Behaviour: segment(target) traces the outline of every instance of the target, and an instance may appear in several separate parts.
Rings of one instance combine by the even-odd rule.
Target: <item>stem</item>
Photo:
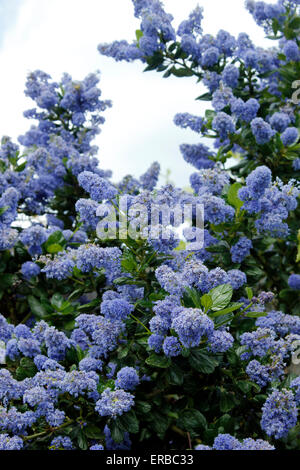
[[[192,447],[191,436],[189,432],[187,432],[188,441],[189,447],[188,451],[189,450],[192,450]]]
[[[78,283],[82,285],[85,285],[85,283],[76,279],[72,277],[69,279],[73,280],[73,281]]]
[[[174,424],[171,428],[171,430],[183,437],[186,437],[186,433],[176,426]]]
[[[139,269],[138,268],[138,273],[140,273],[143,267],[151,262],[153,258],[157,255],[158,255],[157,251],[154,251],[146,261],[142,263]]]
[[[183,61],[181,62],[173,57],[168,53],[166,53],[166,58],[170,60],[170,63],[173,63],[179,65],[187,70],[188,70],[193,73],[194,76],[196,76],[201,79],[202,78],[202,74],[196,72],[190,67],[186,64],[185,60],[181,60]]]
[[[162,393],[162,390],[156,390],[146,395],[147,400],[148,399],[156,396]]]
[[[22,439],[25,441],[31,440],[48,434],[49,433],[51,434],[56,431],[62,429],[66,427],[74,422],[74,420],[70,420],[60,426],[57,427],[50,430],[45,431],[28,436],[22,436]]]
[[[152,335],[152,333],[141,321],[132,314],[130,316],[137,322],[142,326],[143,326],[148,333],[148,334]]]
[[[237,317],[240,316],[241,316],[254,305],[252,301],[250,304],[239,313],[238,312]]]
[[[20,324],[24,324],[31,318],[32,314],[31,312],[26,316],[25,317],[21,322]]]

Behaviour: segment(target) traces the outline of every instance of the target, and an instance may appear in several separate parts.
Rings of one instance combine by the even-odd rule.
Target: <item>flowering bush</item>
[[[300,75],[299,0],[279,0],[276,5],[247,0],[247,8],[277,46],[266,50],[256,47],[245,32],[235,38],[222,29],[215,37],[201,33],[202,9],[198,6],[176,31],[160,0],[134,0],[135,16],[142,21],[133,44],[122,41],[99,45],[99,52],[119,60],[142,60],[148,69],[179,77],[197,77],[209,90],[197,99],[212,102],[202,118],[184,112],[174,117],[176,126],[192,129],[203,138],[199,145],[182,144],[182,157],[197,170],[190,177],[190,191],[168,185],[157,188],[160,166],[156,161],[139,179],[129,176],[113,184],[110,172],[101,170],[93,140],[104,122],[103,113],[111,103],[102,99],[95,73],[80,82],[65,74],[59,84],[41,70],[29,74],[25,92],[36,104],[24,116],[36,122],[16,144],[4,136],[0,150],[0,313],[0,449],[122,450],[148,448],[216,450],[300,449],[299,426],[297,422],[300,392],[299,371],[292,363],[300,344],[300,277],[299,184],[300,158],[298,96],[293,87]],[[184,226],[176,211],[189,206],[191,226]],[[162,207],[169,209],[167,222]],[[233,155],[239,163],[231,165]],[[213,138],[214,146],[205,145]],[[198,207],[202,208],[200,225]]]

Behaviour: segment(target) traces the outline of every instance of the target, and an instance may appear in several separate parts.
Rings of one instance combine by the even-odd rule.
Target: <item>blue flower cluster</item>
[[[293,393],[289,390],[283,389],[282,391],[276,390],[270,395],[264,404],[261,423],[262,428],[268,436],[273,436],[278,439],[286,437],[290,429],[294,427],[297,423],[297,419],[298,413],[296,404]]]
[[[270,444],[266,441],[259,439],[256,440],[251,438],[246,438],[241,442],[237,439],[229,434],[219,434],[215,439],[212,447],[200,444],[195,447],[195,450],[203,451],[206,450],[225,451],[223,450],[229,451],[227,450],[233,451],[233,450],[237,451],[258,450],[275,450],[275,447]]]
[[[250,378],[261,387],[265,387],[270,383],[275,382],[284,378],[285,368],[300,339],[300,322],[298,317],[283,314],[282,312],[272,311],[257,319],[256,323],[257,329],[251,333],[248,332],[241,335],[240,341],[245,349],[241,356],[242,359],[247,360],[252,359],[248,364],[246,371]]]
[[[297,199],[299,194],[299,186],[295,180],[290,180],[287,184],[283,184],[279,178],[272,184],[272,175],[270,169],[265,166],[257,167],[246,179],[246,186],[239,190],[239,197],[244,203],[243,208],[249,213],[259,216],[255,222],[256,229],[260,233],[265,233],[277,238],[284,238],[288,236],[289,232],[289,226],[283,221],[288,218],[289,212],[294,211],[297,207],[298,203]]]

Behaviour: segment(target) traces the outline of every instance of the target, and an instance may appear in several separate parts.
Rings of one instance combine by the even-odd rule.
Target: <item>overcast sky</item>
[[[171,169],[171,179],[179,186],[186,186],[192,168],[184,162],[179,151],[180,142],[192,143],[200,141],[194,133],[176,128],[173,123],[173,117],[178,112],[189,112],[201,115],[205,105],[194,99],[204,91],[192,78],[170,78],[166,80],[155,72],[142,73],[143,64],[116,63],[111,59],[98,55],[97,46],[100,42],[110,42],[117,39],[132,40],[139,23],[134,17],[131,0],[0,0],[0,63],[1,67],[0,86],[0,135],[9,135],[15,138],[27,129],[30,123],[22,117],[23,110],[32,107],[32,102],[25,98],[23,91],[27,73],[36,69],[45,70],[57,81],[65,71],[70,73],[74,79],[81,79],[90,72],[101,70],[101,86],[103,98],[113,100],[113,108],[106,113],[107,120],[97,141],[100,148],[99,155],[101,167],[113,169],[114,181],[129,173],[140,176],[155,159],[160,162],[164,173]],[[271,41],[265,40],[263,31],[256,26],[252,18],[244,8],[244,0],[164,0],[166,10],[174,15],[176,24],[187,17],[189,13],[198,3],[204,7],[204,32],[215,34],[222,28],[235,35],[242,31],[248,32],[256,44],[267,48]]]

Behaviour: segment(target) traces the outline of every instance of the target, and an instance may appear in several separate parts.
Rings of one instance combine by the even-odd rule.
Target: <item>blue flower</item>
[[[212,127],[215,131],[219,133],[221,139],[224,140],[228,137],[229,134],[234,134],[236,129],[235,130],[235,125],[231,116],[223,112],[219,112],[213,120],[212,125]]]
[[[220,52],[218,48],[214,47],[210,47],[203,53],[201,61],[201,65],[205,67],[211,67],[218,63],[220,55]]]
[[[292,289],[296,290],[300,290],[300,275],[294,274],[293,274],[289,277],[288,281],[289,287]]]
[[[158,353],[162,350],[162,346],[164,341],[164,337],[163,335],[155,334],[150,335],[148,341],[149,348],[153,350],[157,353]]]
[[[49,449],[52,450],[72,450],[73,448],[73,444],[71,440],[68,436],[56,436],[51,442]]]
[[[214,156],[212,151],[205,145],[200,143],[201,144],[196,144],[192,145],[188,144],[183,144],[179,147],[185,161],[193,166],[198,169],[205,169],[214,167],[214,162],[209,158]]]
[[[222,79],[224,83],[228,86],[232,88],[236,88],[238,84],[238,80],[240,75],[239,69],[233,65],[229,65],[227,66],[226,66],[222,74]]]
[[[214,328],[214,324],[210,318],[206,315],[199,309],[183,309],[174,319],[172,323],[172,327],[178,335],[180,341],[186,348],[190,348],[195,347],[199,345],[201,340],[203,336],[209,336],[213,332]]]
[[[78,181],[80,185],[86,191],[90,194],[92,199],[98,202],[103,200],[110,199],[114,198],[117,194],[117,190],[105,179],[94,173],[88,171],[84,171],[78,175]]]
[[[234,340],[233,336],[227,331],[223,330],[215,330],[209,337],[208,341],[209,343],[208,350],[213,352],[214,353],[223,353],[225,352],[233,346]]]
[[[21,438],[16,436],[12,437],[11,437],[7,434],[0,434],[0,450],[3,451],[11,451],[20,450],[22,449],[24,444],[22,439]]]
[[[271,126],[261,118],[256,118],[251,121],[251,126],[252,132],[258,144],[261,145],[268,143],[275,134],[275,130],[272,130]]]
[[[189,128],[194,131],[198,133],[200,133],[203,125],[204,123],[203,118],[187,113],[180,113],[175,115],[174,121],[175,125],[182,128]]]
[[[250,250],[251,250],[253,246],[251,240],[245,237],[241,237],[238,242],[234,245],[232,246],[230,251],[231,253],[232,261],[235,263],[240,263],[250,254]]]
[[[146,173],[140,177],[140,182],[143,189],[151,191],[155,188],[156,184],[157,184],[160,171],[160,166],[158,162],[154,162]]]
[[[134,404],[134,396],[124,390],[120,389],[113,391],[109,389],[105,389],[100,398],[96,404],[95,409],[99,414],[101,416],[109,416],[114,418],[122,415],[130,410]]]
[[[283,53],[284,53],[288,61],[291,61],[296,62],[300,61],[300,51],[296,41],[291,40],[287,40],[285,44],[283,49]]]
[[[288,146],[294,144],[298,140],[299,136],[298,129],[294,127],[288,127],[281,135],[281,139],[284,146]]]
[[[264,166],[260,166],[255,169],[246,179],[247,189],[249,190],[250,194],[253,199],[257,199],[263,195],[265,191],[270,185],[272,181],[272,175],[271,171],[268,167]]]
[[[202,28],[201,24],[203,17],[203,8],[198,6],[190,13],[188,20],[181,22],[176,33],[180,36],[186,35],[190,35],[195,33],[197,34],[201,34],[202,32]]]
[[[234,270],[229,270],[227,274],[228,274],[229,282],[234,290],[238,289],[247,283],[247,277],[245,273],[237,269],[232,269]]]
[[[21,269],[22,274],[24,277],[24,278],[28,280],[32,278],[33,277],[38,276],[40,272],[41,271],[39,266],[36,264],[32,262],[26,262],[22,264]]]
[[[298,413],[296,403],[295,403],[293,394],[290,390],[283,389],[282,391],[276,390],[268,397],[262,409],[262,413],[261,426],[268,436],[272,436],[276,439],[280,439],[287,436],[290,429],[292,429],[297,423],[297,419]]]
[[[163,345],[163,350],[164,354],[168,357],[175,357],[180,355],[182,351],[182,348],[177,338],[173,336],[170,336],[165,338]]]
[[[250,379],[261,387],[264,387],[268,384],[271,379],[269,371],[269,367],[261,364],[260,362],[256,360],[252,360],[248,365],[246,369],[247,374],[249,375]]]
[[[277,130],[276,131],[281,133],[284,132],[291,122],[289,115],[285,113],[281,112],[275,112],[270,119],[270,123],[273,129]]]
[[[135,389],[139,383],[140,382],[138,374],[134,368],[130,367],[123,367],[117,374],[117,378],[115,382],[116,388],[122,389],[126,391],[130,391]]]

